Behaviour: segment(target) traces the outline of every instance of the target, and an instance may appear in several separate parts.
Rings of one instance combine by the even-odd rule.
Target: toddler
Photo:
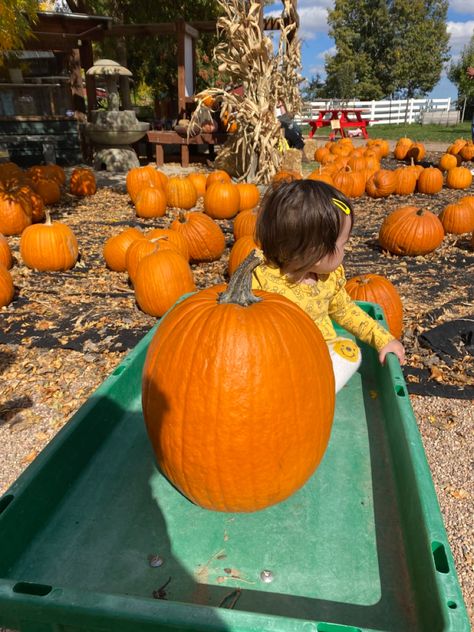
[[[307,179],[279,184],[269,190],[263,199],[256,226],[256,238],[265,256],[265,263],[259,265],[253,272],[252,287],[280,294],[298,304],[315,322],[327,343],[333,364],[337,392],[343,387],[360,366],[361,354],[359,347],[350,339],[337,337],[331,319],[361,340],[376,348],[382,365],[388,352],[394,352],[402,364],[405,360],[404,347],[385,329],[356,305],[345,290],[345,276],[342,264],[345,246],[349,239],[354,219],[354,212],[348,199],[339,191],[326,183]]]

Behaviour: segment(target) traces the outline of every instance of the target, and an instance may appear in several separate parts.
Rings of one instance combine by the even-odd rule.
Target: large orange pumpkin
[[[0,262],[0,307],[6,306],[13,300],[14,294],[14,289],[13,280],[11,275],[8,269]]]
[[[136,215],[139,217],[146,218],[161,217],[166,214],[167,200],[165,192],[160,187],[145,187],[135,196],[135,205]]]
[[[51,222],[50,214],[46,210],[46,220],[44,224],[34,224],[25,228],[20,239],[20,253],[25,265],[32,269],[43,271],[58,271],[71,269],[76,263],[78,256],[78,242],[71,228],[65,224],[58,222]]]
[[[251,209],[255,208],[258,204],[260,199],[260,192],[257,186],[253,183],[243,183],[243,182],[236,185],[238,189],[240,197],[239,210],[240,211]]]
[[[149,347],[143,373],[142,403],[146,426],[161,472],[190,500],[206,509],[229,512],[250,512],[264,508],[284,500],[305,484],[320,462],[328,444],[334,412],[334,377],[327,346],[311,318],[293,302],[278,294],[250,291],[250,272],[255,263],[251,254],[234,275],[227,289],[222,285],[199,291],[173,307],[162,320]]]
[[[393,336],[400,338],[402,333],[403,305],[400,297],[395,287],[388,279],[381,275],[373,274],[364,274],[353,277],[346,282],[346,289],[349,295],[355,300],[374,302],[378,304],[383,308],[389,329]]]
[[[57,181],[51,178],[39,178],[35,184],[35,188],[36,192],[40,195],[46,205],[50,205],[55,204],[59,202],[61,197],[61,191],[60,186]]]
[[[205,214],[200,212],[189,212],[187,213],[181,213],[178,218],[172,222],[171,229],[181,233],[186,240],[188,245],[190,259],[196,261],[213,261],[219,259],[223,253],[225,248],[225,237],[219,225],[211,218]]]
[[[367,180],[366,187],[367,195],[374,198],[386,197],[394,193],[397,183],[397,176],[394,171],[383,169],[379,169]]]
[[[139,261],[133,280],[136,300],[141,310],[150,315],[160,317],[183,295],[196,290],[191,269],[185,258],[179,253],[168,246],[165,250],[158,241],[154,252]]]
[[[436,249],[443,242],[444,234],[443,225],[437,216],[433,213],[415,206],[406,206],[395,210],[384,219],[379,234],[379,242],[382,247],[394,254],[401,255],[424,255]]]
[[[168,179],[166,187],[166,193],[168,206],[183,209],[191,209],[196,203],[198,196],[195,186],[189,178],[185,176],[173,176]]]
[[[460,166],[450,169],[447,173],[446,180],[446,184],[448,188],[459,189],[463,189],[467,188],[471,185],[473,177],[471,171],[467,167]]]
[[[126,177],[126,188],[133,202],[135,201],[137,194],[145,187],[154,186],[163,188],[163,175],[166,179],[165,173],[160,175],[153,167],[148,166],[146,167],[137,167],[129,170]]]
[[[420,174],[417,181],[417,190],[421,193],[429,195],[433,195],[441,191],[443,184],[443,173],[437,167],[426,167]]]
[[[188,174],[188,177],[191,181],[195,187],[197,194],[198,198],[203,197],[206,191],[207,174],[202,172],[192,172]]]

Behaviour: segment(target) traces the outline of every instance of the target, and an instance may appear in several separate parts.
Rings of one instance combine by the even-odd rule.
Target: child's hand
[[[382,366],[385,362],[386,355],[391,352],[395,354],[398,358],[401,365],[405,364],[405,351],[403,345],[397,340],[392,340],[379,351],[379,359]]]

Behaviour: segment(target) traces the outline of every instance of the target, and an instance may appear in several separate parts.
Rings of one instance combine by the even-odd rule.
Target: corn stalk
[[[235,94],[229,89],[210,88],[197,95],[197,106],[190,123],[199,118],[206,97],[212,97],[216,108],[220,108],[221,118],[231,117],[237,127],[220,150],[215,164],[220,168],[224,168],[238,179],[263,184],[268,183],[279,168],[282,160],[282,130],[275,114],[276,107],[282,102],[292,114],[300,110],[301,104],[298,85],[301,80],[299,71],[301,67],[300,44],[296,35],[297,17],[291,0],[283,0],[284,9],[279,19],[280,35],[276,52],[270,38],[264,35],[259,23],[261,4],[255,0],[218,0],[224,15],[218,19],[217,25],[220,41],[213,51],[220,72],[226,75],[233,86],[243,86],[243,96]]]

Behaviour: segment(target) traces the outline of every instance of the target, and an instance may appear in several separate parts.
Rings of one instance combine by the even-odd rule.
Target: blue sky
[[[302,73],[305,78],[309,79],[318,73],[324,78],[324,55],[334,51],[334,41],[328,35],[327,10],[333,6],[333,0],[298,0],[298,11],[300,18],[300,26],[299,35],[302,42],[301,50],[303,69]],[[474,31],[474,0],[450,0],[447,19],[447,29],[450,36],[450,55],[453,60],[459,56],[461,50],[469,41]],[[442,78],[430,95],[433,98],[457,97],[456,87],[451,83],[443,72]],[[265,12],[281,12],[282,2],[269,6]]]

